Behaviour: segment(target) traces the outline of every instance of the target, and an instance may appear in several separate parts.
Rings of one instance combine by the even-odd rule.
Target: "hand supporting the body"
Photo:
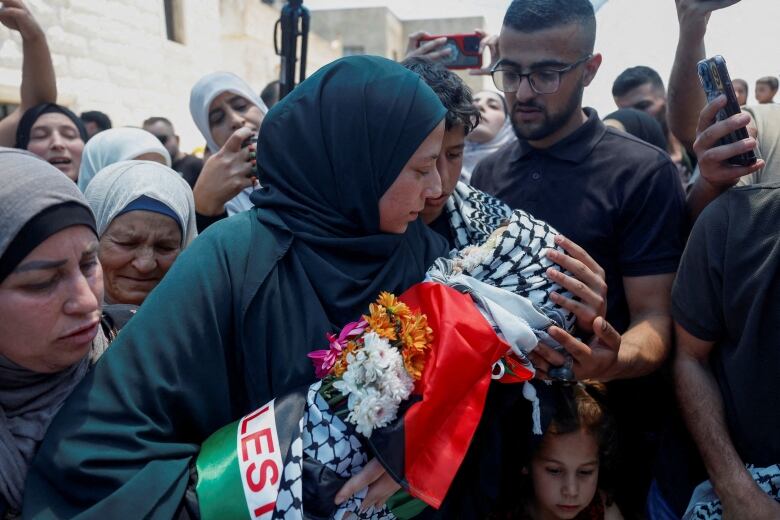
[[[200,215],[215,216],[224,212],[225,204],[244,189],[258,181],[252,173],[252,169],[257,160],[250,158],[250,153],[256,153],[255,143],[243,148],[243,143],[254,134],[254,130],[248,127],[242,127],[233,133],[223,147],[206,161],[193,190],[196,210]]]
[[[568,253],[549,252],[548,257],[574,276],[551,270],[548,274],[552,280],[570,291],[578,301],[554,293],[550,296],[557,304],[573,312],[577,319],[577,326],[584,334],[592,334],[589,340],[582,341],[559,327],[551,327],[548,332],[572,356],[574,373],[577,380],[592,379],[607,381],[613,379],[637,377],[648,374],[660,367],[671,347],[670,293],[674,274],[622,278],[631,319],[629,327],[622,335],[605,319],[606,313],[607,289],[604,270],[579,246],[564,237],[557,237],[556,242]],[[565,361],[564,356],[541,342],[530,355],[539,376],[545,378],[550,367],[561,366]]]
[[[577,379],[586,379],[597,378],[608,371],[616,362],[621,343],[621,336],[605,319],[607,308],[607,289],[604,270],[583,248],[561,234],[555,238],[557,244],[564,249],[565,253],[550,249],[546,255],[551,261],[559,265],[562,270],[548,268],[547,275],[552,281],[571,292],[575,299],[566,297],[556,292],[551,293],[550,297],[556,304],[575,314],[577,329],[592,338],[586,343],[558,327],[551,327],[548,333],[572,355],[574,372]],[[565,361],[565,357],[547,345],[540,343],[530,356],[540,378],[546,378],[549,368],[562,365]],[[573,276],[568,275],[561,271],[571,272]]]
[[[12,30],[19,32],[22,38],[23,63],[22,68],[22,80],[20,90],[20,106],[12,113],[0,122],[0,146],[14,147],[16,128],[24,112],[31,107],[43,103],[55,103],[57,99],[57,91],[55,75],[49,48],[43,31],[29,10],[21,0],[4,0],[0,9],[0,23]]]
[[[361,511],[365,511],[373,507],[382,507],[385,503],[401,486],[392,479],[378,460],[374,458],[357,474],[350,478],[339,491],[335,497],[335,501],[338,506],[356,493],[364,488],[368,487],[368,492],[362,502]]]
[[[756,148],[755,127],[751,125],[751,117],[745,113],[738,114],[722,121],[716,122],[717,112],[726,105],[726,96],[721,96],[704,107],[699,117],[696,132],[697,136],[693,146],[699,162],[700,176],[694,184],[687,198],[687,204],[691,221],[695,220],[704,208],[719,195],[737,183],[740,178],[762,169],[765,165],[763,159],[750,166],[742,166],[730,164],[727,159]],[[726,145],[719,144],[721,138],[736,130],[748,126],[749,138]]]

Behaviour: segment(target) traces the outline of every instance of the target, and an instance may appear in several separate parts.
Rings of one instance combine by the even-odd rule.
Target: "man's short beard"
[[[516,123],[514,118],[514,104],[512,109],[513,113],[510,115],[513,129],[518,139],[532,141],[537,141],[545,138],[554,133],[567,124],[573,114],[580,110],[584,91],[584,84],[581,79],[579,84],[563,109],[558,113],[551,115],[545,111],[543,112],[544,120],[540,127],[532,129]]]

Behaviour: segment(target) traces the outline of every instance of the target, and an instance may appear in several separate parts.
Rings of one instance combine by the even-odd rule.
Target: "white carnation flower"
[[[368,438],[374,429],[383,427],[387,425],[397,416],[398,405],[386,397],[381,395],[374,387],[368,387],[366,392],[362,393],[359,398],[356,395],[354,401],[350,406],[350,413],[346,419],[356,426],[357,432]]]

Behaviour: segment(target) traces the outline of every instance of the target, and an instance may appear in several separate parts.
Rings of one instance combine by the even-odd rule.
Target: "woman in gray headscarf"
[[[104,273],[106,302],[139,305],[160,281],[183,249],[190,244],[197,234],[196,230],[194,201],[191,189],[178,173],[157,162],[133,160],[115,163],[101,170],[87,187],[85,195],[95,215],[100,242],[99,257]]]
[[[103,290],[102,272],[97,257],[98,240],[94,218],[83,196],[72,181],[53,166],[28,152],[0,147],[0,461],[0,518],[15,518],[20,510],[27,469],[52,419],[72,390],[106,348],[115,331],[109,319],[101,314]]]

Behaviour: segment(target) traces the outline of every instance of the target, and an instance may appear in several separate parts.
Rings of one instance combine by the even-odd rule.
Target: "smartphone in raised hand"
[[[482,35],[474,33],[472,34],[457,34],[424,36],[418,43],[418,47],[422,42],[444,38],[448,39],[442,48],[446,48],[450,49],[450,54],[446,57],[442,58],[440,62],[449,69],[478,69],[482,67],[482,54],[480,51],[480,43],[482,39]]]
[[[709,103],[721,95],[725,95],[728,103],[717,113],[717,120],[721,121],[741,112],[726,64],[725,60],[720,54],[701,61],[697,64],[698,74]],[[753,165],[758,160],[753,150],[729,158],[730,163],[743,166]],[[749,137],[746,127],[743,127],[723,137],[720,141],[722,145],[729,144],[740,141]]]

